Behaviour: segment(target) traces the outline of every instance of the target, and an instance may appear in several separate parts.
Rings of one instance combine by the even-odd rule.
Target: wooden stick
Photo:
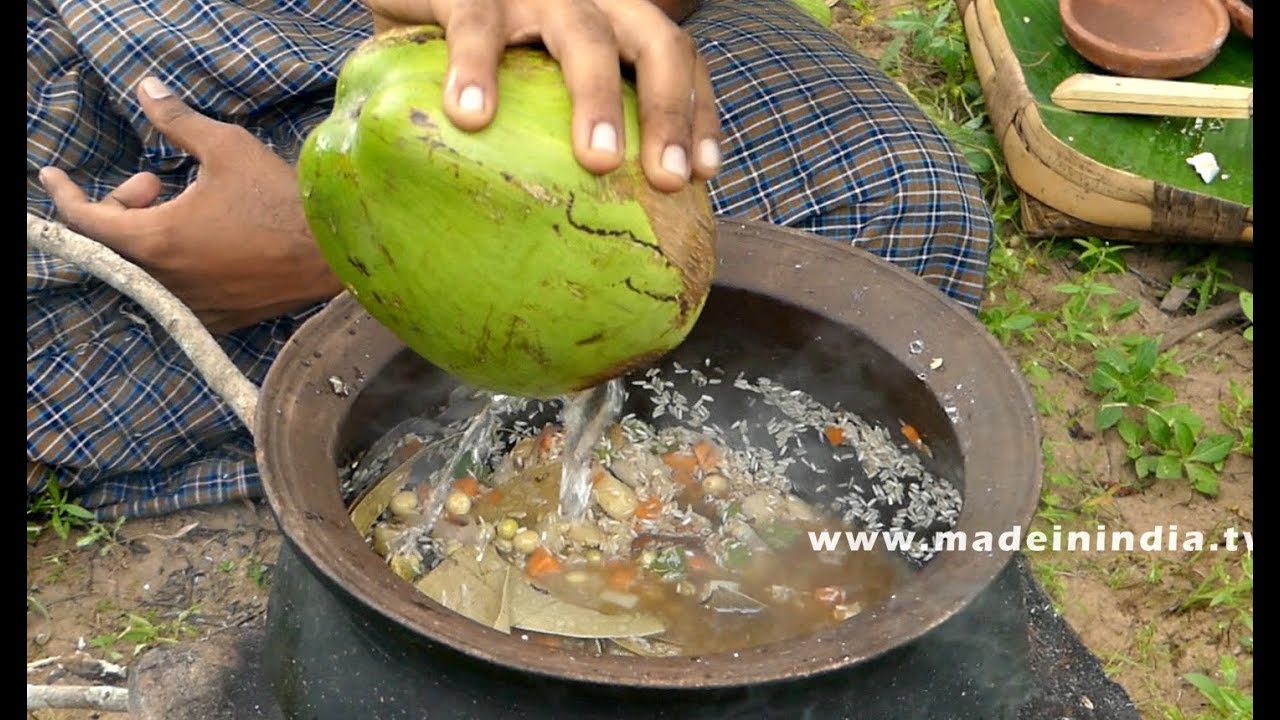
[[[1170,325],[1160,344],[1160,352],[1166,351],[1196,333],[1212,328],[1221,323],[1243,316],[1243,311],[1237,299],[1219,305],[1202,313],[1188,317]]]
[[[183,303],[146,272],[100,243],[72,231],[61,224],[44,220],[27,212],[27,241],[30,246],[75,264],[135,301],[157,320],[188,357],[214,392],[227,403],[252,434],[259,390],[236,367],[206,328]]]
[[[69,673],[88,680],[97,681],[121,681],[127,679],[127,667],[104,660],[97,659],[82,651],[77,651],[68,655],[50,657],[28,663],[26,672],[30,674],[51,666],[56,666],[54,671],[47,680],[52,683],[55,675]]]
[[[1246,87],[1167,80],[1122,77],[1080,73],[1066,78],[1051,92],[1051,99],[1057,105],[1067,109],[1097,113],[1229,119],[1248,119],[1252,117],[1253,89]]]
[[[27,711],[50,709],[84,709],[115,712],[128,712],[128,689],[106,686],[60,686],[27,684]]]

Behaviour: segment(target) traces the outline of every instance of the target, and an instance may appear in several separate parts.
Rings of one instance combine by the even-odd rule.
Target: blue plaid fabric
[[[710,188],[716,213],[783,224],[867,249],[921,276],[970,309],[977,310],[983,292],[992,221],[975,179],[962,158],[901,90],[871,63],[784,0],[708,0],[685,24],[710,65],[722,118],[725,166]],[[346,54],[371,32],[367,11],[356,0],[186,0],[28,0],[27,206],[31,212],[49,218],[54,211],[34,175],[45,164],[63,168],[96,199],[141,169],[158,173],[169,198],[194,179],[195,163],[150,127],[133,96],[137,82],[155,74],[200,112],[244,126],[291,163],[309,130],[328,114],[337,73]],[[176,344],[129,300],[64,261],[27,249],[27,437],[29,497],[44,490],[51,477],[100,518],[153,515],[262,494],[249,435],[193,369]],[[258,384],[283,343],[316,308],[219,338],[238,368]]]

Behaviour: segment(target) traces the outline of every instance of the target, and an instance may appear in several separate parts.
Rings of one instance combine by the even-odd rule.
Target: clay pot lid
[[[1059,8],[1066,39],[1079,54],[1092,63],[1115,74],[1134,77],[1169,79],[1184,77],[1203,69],[1215,59],[1231,28],[1230,18],[1221,0],[1060,0]]]
[[[1222,0],[1234,26],[1239,32],[1251,39],[1253,38],[1253,13],[1252,0]]]

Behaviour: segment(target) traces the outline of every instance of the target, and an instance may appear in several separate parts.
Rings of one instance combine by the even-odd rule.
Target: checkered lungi
[[[709,63],[723,123],[725,165],[711,186],[714,209],[721,215],[771,221],[865,248],[923,277],[972,310],[980,304],[993,225],[979,187],[964,161],[903,92],[868,60],[784,0],[708,0],[685,24]],[[136,83],[154,73],[195,109],[243,125],[291,162],[308,131],[328,114],[336,76],[345,55],[370,32],[367,12],[357,0],[186,0],[28,0],[27,206],[33,213],[50,218],[53,209],[34,176],[49,163],[65,169],[96,199],[142,169],[158,173],[169,198],[195,178],[194,162],[150,128],[133,95]],[[43,491],[50,476],[101,519],[146,516],[261,494],[250,435],[196,373],[175,343],[132,302],[64,261],[27,249],[27,439],[29,495]],[[280,347],[314,308],[220,337],[221,345],[250,380],[259,384]]]

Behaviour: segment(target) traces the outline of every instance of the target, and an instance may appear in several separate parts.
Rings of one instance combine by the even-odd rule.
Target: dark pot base
[[[915,643],[856,667],[807,680],[716,692],[628,691],[536,677],[489,666],[442,646],[406,635],[402,629],[330,589],[286,542],[281,548],[269,608],[261,681],[270,682],[272,700],[288,720],[398,720],[579,718],[583,720],[755,718],[841,718],[847,720],[1026,720],[1061,717],[1135,720],[1139,717],[1122,689],[1106,678],[1100,665],[1061,618],[1057,618],[1020,555],[972,605]]]

